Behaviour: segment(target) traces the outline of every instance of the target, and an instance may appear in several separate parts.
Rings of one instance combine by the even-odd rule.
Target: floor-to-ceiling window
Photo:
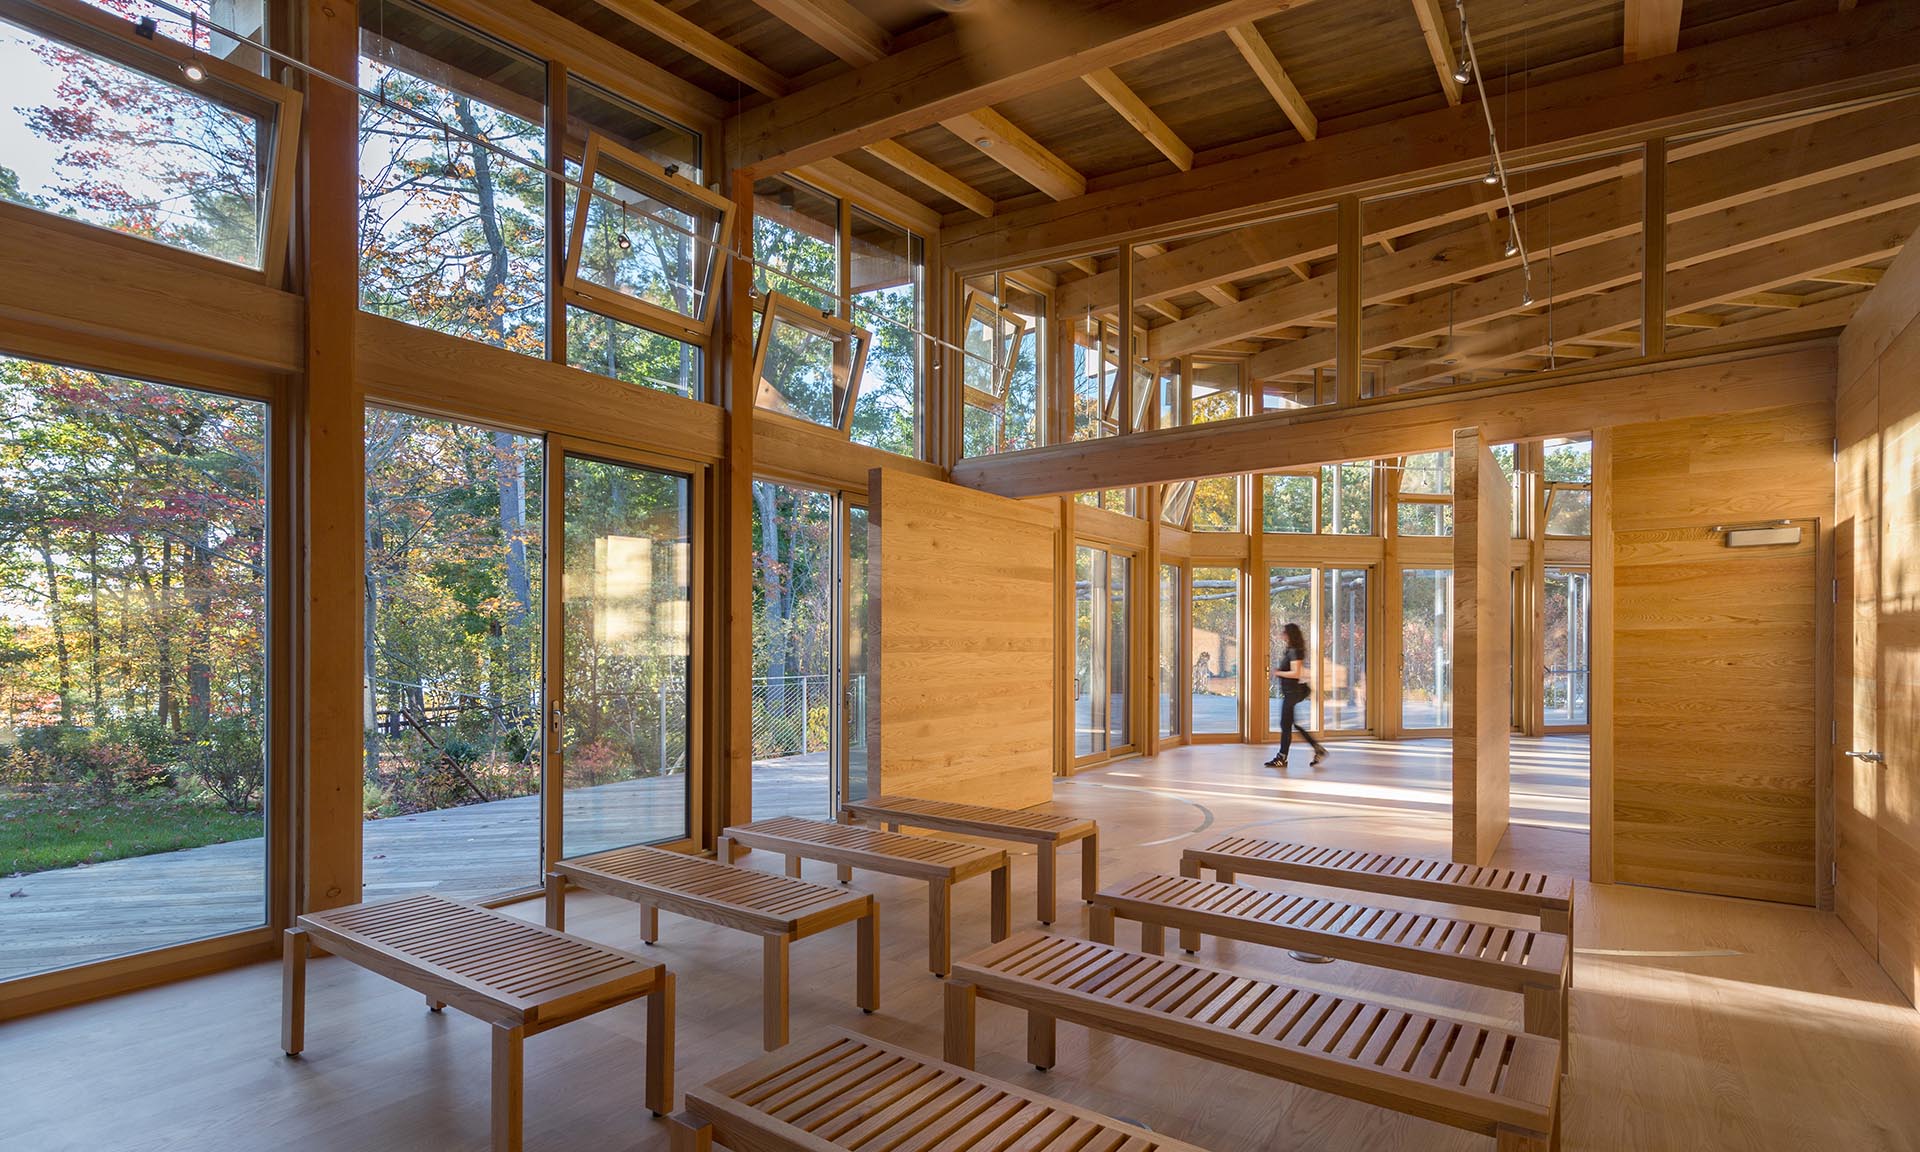
[[[481,897],[537,886],[541,877],[544,496],[542,439],[452,420],[371,407],[366,416],[366,604],[364,653],[368,706],[363,783],[363,872],[367,899],[426,889],[460,897]]]
[[[572,856],[633,843],[681,840],[690,835],[690,751],[694,601],[693,480],[688,476],[654,467],[567,453],[562,468],[559,750],[565,788],[562,807],[563,855]]]
[[[1191,729],[1194,736],[1240,733],[1239,705],[1242,654],[1241,636],[1240,571],[1235,567],[1194,567],[1190,574],[1190,673]]]
[[[1449,729],[1452,722],[1452,662],[1451,597],[1452,571],[1448,569],[1407,569],[1402,572],[1402,655],[1401,728],[1409,730]]]
[[[1285,626],[1290,623],[1298,626],[1307,638],[1307,647],[1299,658],[1311,669],[1315,663],[1313,657],[1315,569],[1300,567],[1269,567],[1268,572],[1269,626],[1269,660],[1273,670],[1280,670],[1282,657],[1287,648]],[[1277,732],[1282,724],[1281,679],[1267,674],[1268,722],[1270,730]],[[1312,726],[1314,722],[1309,708],[1295,713],[1301,722]]]
[[[1132,570],[1132,558],[1101,548],[1082,545],[1076,548],[1074,684],[1075,756],[1084,757],[1113,752],[1131,744],[1130,711],[1129,613]]]
[[[754,773],[753,805],[756,817],[784,814],[823,816],[831,815],[833,632],[836,613],[833,572],[835,502],[829,493],[758,479],[753,484],[754,593],[752,710]]]
[[[846,751],[846,772],[841,791],[846,801],[863,799],[868,793],[868,762],[867,725],[870,700],[868,692],[868,630],[870,618],[869,561],[869,513],[867,508],[849,505],[846,510],[846,562],[844,583],[846,622],[843,646],[845,666],[844,736]]]
[[[1183,672],[1185,665],[1181,641],[1185,602],[1182,585],[1182,568],[1174,564],[1161,564],[1159,576],[1157,679],[1157,711],[1160,738],[1176,738],[1184,734],[1180,702],[1188,690]]]
[[[1544,720],[1547,727],[1577,727],[1589,724],[1589,695],[1591,640],[1592,576],[1589,570],[1551,567],[1545,570],[1544,624]]]
[[[1326,568],[1320,572],[1320,656],[1316,680],[1320,730],[1367,730],[1369,572],[1365,568]]]
[[[1131,744],[1130,627],[1132,561],[1127,556],[1110,553],[1108,563],[1107,598],[1107,666],[1105,679],[1108,703],[1107,720],[1107,747],[1110,752]]]
[[[267,923],[270,574],[268,408],[263,402],[0,356],[0,864],[9,896],[0,899],[0,980],[255,928]]]

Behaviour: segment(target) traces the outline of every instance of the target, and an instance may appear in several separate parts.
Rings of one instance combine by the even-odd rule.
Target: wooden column
[[[715,520],[719,529],[717,600],[721,619],[718,680],[724,686],[713,702],[721,713],[722,734],[717,811],[708,832],[716,836],[720,826],[752,820],[753,542],[752,538],[754,381],[750,290],[754,273],[748,260],[732,258],[726,296],[724,363],[716,378],[724,382],[721,400],[727,411],[727,453],[721,467]],[[752,246],[753,180],[735,174],[730,191],[736,204],[735,249],[745,251]]]
[[[307,340],[302,412],[305,434],[304,574],[304,710],[301,739],[303,860],[302,911],[352,904],[361,899],[364,728],[363,643],[365,592],[363,515],[365,503],[364,394],[356,377],[354,351],[358,307],[357,212],[358,99],[353,90],[319,80],[308,84],[302,212]],[[357,74],[359,8],[355,0],[308,0],[304,8],[307,60],[333,76],[350,79]]]
[[[1593,620],[1588,633],[1591,638],[1593,670],[1587,685],[1587,722],[1591,727],[1587,767],[1588,876],[1596,884],[1613,884],[1613,429],[1603,427],[1593,433]]]
[[[1457,862],[1489,864],[1508,824],[1509,797],[1511,580],[1510,575],[1510,495],[1505,479],[1477,427],[1455,431],[1453,458],[1455,514],[1453,597],[1454,720],[1452,745],[1453,857]]]

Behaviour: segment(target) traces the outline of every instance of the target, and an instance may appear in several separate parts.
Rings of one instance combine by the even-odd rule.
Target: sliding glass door
[[[1544,721],[1546,728],[1580,728],[1589,725],[1589,693],[1591,649],[1592,576],[1589,570],[1551,567],[1545,570],[1544,625]]]
[[[1297,623],[1308,641],[1307,658],[1313,691],[1308,708],[1298,711],[1298,718],[1317,731],[1365,731],[1369,725],[1367,714],[1367,666],[1369,570],[1365,568],[1274,567],[1268,568],[1269,660],[1276,668],[1285,647],[1284,624]],[[1268,731],[1276,734],[1280,724],[1279,680],[1268,677]]]
[[[1131,702],[1129,658],[1132,558],[1100,548],[1082,545],[1076,548],[1074,681],[1075,757],[1083,758],[1110,754],[1131,745],[1130,709]]]

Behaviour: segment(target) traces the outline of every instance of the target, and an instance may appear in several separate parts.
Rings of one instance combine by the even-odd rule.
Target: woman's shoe
[[[1329,752],[1323,747],[1316,750],[1310,762],[1310,766],[1319,766],[1326,758]]]
[[[1288,765],[1286,759],[1276,756],[1266,761],[1264,766],[1271,768],[1284,768]]]

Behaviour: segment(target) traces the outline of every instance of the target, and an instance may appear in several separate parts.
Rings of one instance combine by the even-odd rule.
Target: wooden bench
[[[547,926],[561,931],[565,926],[565,894],[568,883],[638,903],[642,909],[642,939],[650,945],[658,940],[658,910],[760,935],[763,941],[763,1042],[768,1051],[788,1042],[789,946],[793,941],[857,920],[856,1004],[869,1013],[879,1008],[878,905],[873,896],[731,866],[702,858],[644,846],[633,846],[557,862],[547,882]]]
[[[727,1148],[760,1152],[819,1152],[824,1149],[1013,1150],[1020,1152],[1200,1152],[1189,1145],[1007,1083],[916,1054],[908,1049],[837,1029],[821,1033],[734,1070],[686,1094],[685,1110],[668,1120],[672,1152],[708,1152],[716,1141]]]
[[[951,889],[954,883],[986,872],[991,876],[992,940],[1004,940],[1010,929],[1008,898],[1008,858],[1005,851],[922,836],[912,836],[795,817],[778,817],[725,828],[717,845],[719,860],[731,861],[733,844],[785,855],[787,875],[798,877],[803,858],[926,881],[929,886],[929,967],[936,975],[945,976],[951,967]]]
[[[1565,935],[1369,906],[1337,900],[1189,878],[1142,873],[1095,894],[1089,935],[1097,941],[1113,944],[1115,916],[1141,922],[1141,951],[1161,955],[1167,928],[1289,949],[1521,994],[1525,1031],[1553,1038],[1565,1038],[1570,950]]]
[[[1082,897],[1090,901],[1098,887],[1098,831],[1094,820],[1054,814],[895,796],[876,796],[843,805],[843,815],[852,820],[880,821],[890,832],[898,825],[1035,844],[1038,858],[1037,920],[1050,925],[1057,916],[1056,885],[1058,848],[1076,841],[1082,841]]]
[[[1543,930],[1571,937],[1574,900],[1573,884],[1570,878],[1538,872],[1478,866],[1428,858],[1392,855],[1228,835],[1205,847],[1182,852],[1181,875],[1198,878],[1202,868],[1213,868],[1221,882],[1229,882],[1240,873],[1407,898],[1538,916]]]
[[[1557,1147],[1561,1045],[1554,1041],[1241,975],[1188,962],[1124,951],[1106,944],[1029,931],[960,961],[946,987],[945,1059],[964,1068],[974,1065],[976,999],[982,997],[1028,1011],[1028,1058],[1042,1070],[1054,1064],[1056,1020],[1065,1020],[1497,1138],[1501,1152],[1546,1152]]]
[[[305,970],[311,942],[423,994],[433,1012],[450,1005],[492,1025],[492,1147],[498,1152],[521,1149],[524,1038],[642,996],[648,1001],[644,1102],[657,1117],[673,1109],[674,976],[662,965],[486,909],[428,894],[302,915],[283,937],[283,1050],[296,1057],[304,1047]]]

